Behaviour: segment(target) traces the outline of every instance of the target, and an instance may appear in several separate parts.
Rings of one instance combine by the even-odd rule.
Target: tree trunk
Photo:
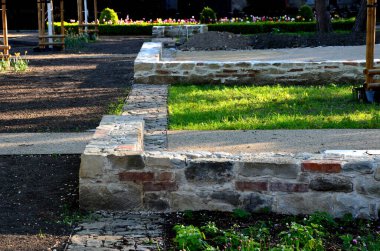
[[[327,9],[326,0],[317,0],[315,1],[317,24],[317,31],[321,33],[325,33],[333,31],[332,30],[331,20],[330,15]]]
[[[353,27],[352,32],[360,33],[366,31],[366,24],[367,10],[366,6],[367,4],[367,0],[361,0],[360,8],[359,8],[355,23]]]

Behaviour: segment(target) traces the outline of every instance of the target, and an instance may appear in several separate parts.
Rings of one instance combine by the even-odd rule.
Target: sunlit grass
[[[214,86],[175,85],[170,87],[169,98],[169,125],[171,130],[190,130],[267,129],[314,129],[337,128],[380,128],[380,106],[376,104],[363,104],[353,100],[352,95],[352,87],[347,85],[339,86],[334,85],[309,87],[297,86],[226,86],[220,85]]]

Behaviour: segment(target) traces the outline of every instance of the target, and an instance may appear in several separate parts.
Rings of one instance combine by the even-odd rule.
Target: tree
[[[357,33],[366,31],[366,24],[367,10],[366,6],[367,4],[367,0],[361,0],[360,7],[357,14],[355,23],[352,30],[353,32],[357,32]]]
[[[316,14],[317,24],[317,28],[318,32],[323,33],[331,32],[332,30],[332,28],[330,14],[327,9],[327,4],[325,3],[329,1],[323,0],[316,0],[315,2]]]

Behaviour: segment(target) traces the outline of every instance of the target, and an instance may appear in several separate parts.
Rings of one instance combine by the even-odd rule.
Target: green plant
[[[184,250],[192,250],[190,251],[204,250],[205,246],[206,246],[204,241],[205,237],[205,235],[201,232],[199,228],[191,225],[189,226],[179,225],[173,226],[176,233],[176,236],[174,240],[177,243],[178,247]]]
[[[233,212],[233,217],[241,219],[246,219],[250,217],[252,215],[249,212],[243,209],[241,209],[237,208],[239,209],[234,209]]]
[[[193,219],[194,215],[193,216],[193,211],[191,210],[185,210],[183,213],[183,217],[188,220],[189,220]]]
[[[67,34],[65,38],[65,48],[69,50],[79,50],[84,48],[86,43],[88,43],[89,39],[88,40],[88,35],[84,34],[76,34],[72,32],[71,32]]]
[[[108,8],[106,8],[102,10],[100,15],[99,20],[101,24],[106,23],[112,22],[110,23],[115,24],[118,22],[118,16],[116,12],[112,9]]]
[[[113,102],[110,103],[108,107],[107,114],[112,115],[121,115],[123,111],[124,102],[124,98],[118,98],[117,101]]]
[[[15,56],[11,56],[9,60],[9,64],[12,70],[16,72],[23,72],[27,70],[28,68],[29,61],[21,57],[20,53],[18,52],[13,55]],[[25,57],[27,53],[27,51],[26,50],[25,53]]]
[[[313,11],[311,7],[309,5],[305,4],[300,7],[299,12],[298,12],[301,17],[306,21],[310,21],[314,20],[314,16]]]
[[[280,233],[279,235],[281,238],[282,244],[292,247],[296,250],[315,251],[320,251],[324,250],[323,239],[321,238],[325,236],[324,229],[321,225],[311,223],[308,225],[302,225],[295,222],[291,222],[290,226],[288,224],[288,230]]]
[[[309,216],[305,221],[308,224],[314,223],[315,224],[321,225],[327,227],[335,227],[337,224],[333,217],[329,214],[325,212],[318,212],[318,211],[310,215]]]
[[[10,66],[10,62],[7,60],[6,59],[2,52],[0,54],[1,59],[0,64],[0,72],[3,71],[4,71],[8,70]]]
[[[207,6],[203,8],[200,14],[200,22],[204,24],[215,23],[217,19],[215,11],[211,8]]]

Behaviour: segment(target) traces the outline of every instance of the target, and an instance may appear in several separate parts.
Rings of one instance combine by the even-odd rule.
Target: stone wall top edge
[[[365,161],[376,162],[380,162],[380,155],[364,155],[366,154],[355,156],[340,155],[334,154],[335,155],[320,153],[308,153],[304,152],[300,153],[285,153],[273,152],[251,153],[245,153],[235,154],[224,152],[193,151],[145,151],[143,155],[151,157],[171,157],[175,158],[179,156],[184,157],[190,159],[223,159],[227,161],[248,161],[246,162],[255,161],[262,161],[271,160],[275,161],[282,160],[280,161],[293,160],[311,160],[334,161],[340,161],[344,163],[353,162]]]

